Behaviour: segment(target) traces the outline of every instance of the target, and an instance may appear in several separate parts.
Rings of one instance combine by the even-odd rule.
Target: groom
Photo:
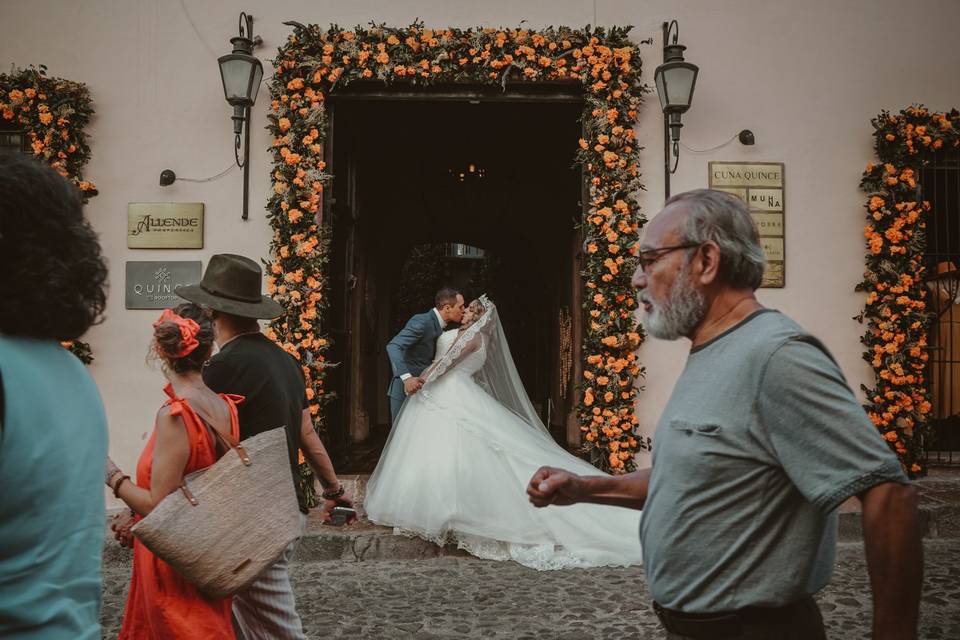
[[[444,287],[435,294],[435,308],[413,316],[404,327],[385,347],[391,364],[393,376],[387,393],[390,399],[391,421],[394,423],[406,396],[417,392],[424,382],[419,376],[431,363],[435,356],[436,341],[448,323],[459,323],[464,313],[464,297],[456,289]]]

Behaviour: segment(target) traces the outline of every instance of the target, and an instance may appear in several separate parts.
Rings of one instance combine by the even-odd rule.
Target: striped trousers
[[[238,640],[306,640],[301,620],[296,610],[295,599],[289,575],[289,563],[299,542],[299,538],[287,547],[280,559],[261,574],[253,584],[233,597],[233,614],[234,626]],[[305,526],[306,518],[301,514],[301,533]]]

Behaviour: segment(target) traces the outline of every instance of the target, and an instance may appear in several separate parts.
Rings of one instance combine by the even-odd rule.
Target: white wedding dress
[[[583,475],[600,475],[601,471],[558,446],[537,416],[519,380],[492,302],[482,297],[487,311],[461,335],[451,330],[438,337],[436,361],[422,390],[407,399],[396,421],[378,465],[369,482],[364,507],[371,522],[395,528],[397,535],[416,535],[439,544],[454,543],[479,558],[514,561],[538,570],[574,567],[623,566],[641,563],[638,510],[590,504],[537,509],[528,502],[526,484],[537,469],[544,465],[562,468]]]

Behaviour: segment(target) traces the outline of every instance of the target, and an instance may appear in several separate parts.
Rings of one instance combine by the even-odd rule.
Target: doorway
[[[447,284],[460,288],[468,301],[485,292],[497,303],[515,363],[532,402],[558,442],[572,449],[579,445],[580,431],[574,415],[573,387],[575,383],[581,331],[580,276],[582,178],[575,160],[583,102],[578,96],[482,96],[465,92],[445,95],[370,95],[331,96],[328,158],[334,178],[326,224],[332,225],[331,302],[328,329],[334,340],[332,362],[340,363],[329,381],[338,398],[327,407],[328,436],[338,467],[351,474],[372,471],[391,427],[387,390],[391,373],[384,346],[412,314],[430,309],[436,289]]]

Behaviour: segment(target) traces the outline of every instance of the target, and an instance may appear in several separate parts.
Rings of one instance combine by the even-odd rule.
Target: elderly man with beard
[[[646,575],[657,614],[670,639],[707,638],[813,640],[825,637],[822,618],[812,596],[828,583],[834,565],[838,506],[853,495],[861,500],[865,549],[873,596],[873,638],[915,639],[922,574],[922,556],[914,488],[908,482],[899,463],[871,423],[824,345],[781,312],[761,307],[755,296],[766,262],[750,214],[741,200],[720,191],[699,190],[673,196],[646,229],[633,282],[646,313],[646,330],[654,337],[671,341],[684,336],[693,343],[685,367],[657,425],[651,467],[623,476],[579,476],[554,468],[540,468],[526,489],[533,505],[540,507],[588,502],[643,509],[640,534]]]

